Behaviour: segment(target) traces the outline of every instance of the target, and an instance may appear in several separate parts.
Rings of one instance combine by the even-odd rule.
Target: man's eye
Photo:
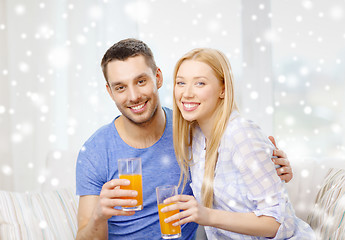
[[[147,79],[142,79],[138,81],[138,84],[141,85],[145,84],[146,80]]]
[[[116,88],[115,86],[115,91],[121,91],[125,89],[125,87],[123,86],[117,86]]]

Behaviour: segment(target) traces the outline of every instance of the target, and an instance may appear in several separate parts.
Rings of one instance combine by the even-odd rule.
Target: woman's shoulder
[[[193,151],[197,151],[198,152],[202,151],[205,147],[205,137],[200,127],[199,126],[195,126],[193,129]]]
[[[236,111],[234,111],[230,116],[229,121],[227,127],[225,131],[225,134],[232,135],[237,134],[235,133],[254,131],[261,131],[261,129],[256,123],[251,120],[247,119],[242,116]]]
[[[234,111],[231,115],[226,129],[223,136],[223,140],[227,145],[232,144],[237,144],[242,143],[245,141],[249,141],[255,139],[266,139],[267,137],[263,132],[261,128],[254,122],[241,116],[237,111]]]

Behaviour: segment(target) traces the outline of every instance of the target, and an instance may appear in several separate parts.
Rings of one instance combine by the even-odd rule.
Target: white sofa
[[[343,220],[345,213],[345,169],[345,161],[331,160],[325,161],[313,159],[303,159],[290,162],[294,170],[294,177],[292,181],[287,184],[290,198],[296,211],[296,215],[309,223],[318,235],[318,239],[345,239],[345,224]],[[76,220],[78,199],[73,188],[65,188],[57,190],[32,193],[19,193],[4,191],[0,191],[0,239],[12,240],[29,239],[37,240],[44,239],[68,240],[76,238],[77,224]],[[198,232],[197,240],[205,239],[202,230]]]
[[[78,199],[75,195],[75,190],[72,188],[65,188],[57,190],[37,193],[19,193],[3,191],[0,191],[0,239],[7,240],[20,240],[24,239],[37,240],[43,239],[48,240],[64,240],[75,239],[77,228],[77,204]]]

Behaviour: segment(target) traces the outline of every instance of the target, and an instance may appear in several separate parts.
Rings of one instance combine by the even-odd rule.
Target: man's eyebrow
[[[149,74],[145,73],[142,73],[140,74],[133,79],[136,80],[137,80],[144,77],[149,77]]]
[[[111,82],[110,85],[110,87],[114,87],[115,86],[120,85],[123,83],[121,82]]]

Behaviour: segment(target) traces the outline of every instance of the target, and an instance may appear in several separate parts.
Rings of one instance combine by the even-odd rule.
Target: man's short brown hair
[[[146,64],[151,68],[155,75],[157,68],[152,51],[144,42],[133,38],[129,38],[120,41],[116,43],[108,49],[102,59],[101,64],[102,70],[105,78],[108,83],[106,67],[109,62],[113,60],[117,60],[124,61],[131,57],[142,55],[145,59]]]

